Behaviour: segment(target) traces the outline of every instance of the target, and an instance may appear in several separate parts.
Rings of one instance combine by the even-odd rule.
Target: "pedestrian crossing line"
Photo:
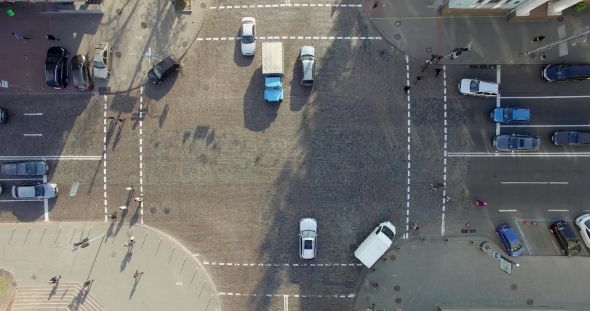
[[[211,10],[234,9],[243,9],[266,8],[274,8],[281,7],[279,8],[292,7],[329,7],[352,8],[358,8],[362,7],[362,4],[328,4],[330,3],[324,4],[311,4],[304,3],[300,4],[276,4],[254,5],[247,5],[225,6],[212,6],[208,8]]]
[[[293,263],[292,264],[288,263],[281,264],[263,263],[238,263],[218,262],[214,262],[204,261],[203,264],[213,266],[227,266],[250,267],[361,267],[364,265],[361,263],[323,263],[325,264],[319,263],[320,264],[312,263],[309,264],[305,263],[301,264]]]
[[[355,297],[355,294],[350,294],[344,295],[340,294],[330,295],[314,295],[312,294],[308,295],[294,294],[296,295],[273,294],[244,293],[222,292],[217,293],[219,296],[242,297],[242,296],[249,297],[279,297],[292,296],[295,298],[343,298],[350,299]]]
[[[258,40],[382,40],[383,38],[379,36],[370,36],[368,37],[360,36],[302,36],[270,36],[266,37],[257,37]],[[241,37],[209,37],[205,38],[197,38],[197,41],[222,41],[241,40]]]

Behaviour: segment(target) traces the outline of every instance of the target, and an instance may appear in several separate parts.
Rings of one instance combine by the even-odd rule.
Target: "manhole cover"
[[[199,157],[200,161],[204,163],[206,163],[208,159],[207,155],[203,154],[202,153]]]
[[[400,286],[396,285],[395,287],[394,285],[394,291],[399,291],[400,290]]]
[[[206,91],[208,91],[210,89],[209,84],[208,86],[207,84],[203,86],[203,90]]]
[[[533,304],[533,300],[532,299],[528,299],[527,301],[527,305],[532,305]]]
[[[357,245],[355,244],[350,243],[348,248],[350,249],[348,250],[353,250],[357,248]]]
[[[401,35],[399,34],[395,34],[394,37],[394,39],[399,40],[401,39]]]
[[[391,255],[390,258],[391,261],[395,261],[396,260],[396,256],[395,255]]]
[[[141,22],[141,27],[142,29],[146,29],[147,27],[147,23],[143,22]]]
[[[182,47],[185,48],[188,44],[189,43],[185,41],[183,42],[182,43]]]
[[[402,23],[401,22],[401,21],[396,21],[395,24],[395,26],[399,27],[399,25],[400,27]]]
[[[156,213],[156,209],[157,208],[153,207],[149,209],[149,213],[152,215],[154,215]]]
[[[207,4],[205,3],[201,3],[200,6],[203,10],[204,9],[207,7]]]
[[[536,54],[535,53],[531,53],[529,54],[528,54],[530,59],[534,59],[536,56]]]
[[[380,52],[379,50],[379,54],[381,57],[385,57],[387,55],[387,51],[383,50],[381,50]]]
[[[516,290],[517,289],[517,285],[516,284],[512,284],[511,287],[512,290]]]
[[[116,251],[115,253],[114,251],[110,253],[110,256],[113,258],[117,257],[116,256]]]
[[[542,54],[540,57],[541,60],[544,60],[548,57],[547,56],[546,54]]]
[[[396,297],[395,302],[399,304],[400,302],[401,304],[402,300],[401,298],[397,298]]]
[[[432,49],[430,48],[426,48],[426,53],[432,53]]]
[[[564,17],[563,16],[559,16],[556,20],[560,23],[564,21]]]
[[[239,146],[240,144],[239,140],[233,140],[232,145],[235,146]]]
[[[120,52],[116,52],[115,54],[117,58],[120,58],[122,55],[122,53]]]
[[[31,278],[32,280],[36,280],[37,279],[36,275],[32,275]]]
[[[122,14],[122,10],[120,9],[116,9],[116,15],[121,15]]]
[[[171,209],[169,208],[165,208],[164,210],[164,214],[167,215],[169,215],[171,211]]]

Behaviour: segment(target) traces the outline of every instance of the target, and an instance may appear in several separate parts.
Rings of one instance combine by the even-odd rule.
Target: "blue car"
[[[505,223],[496,228],[496,232],[506,251],[510,256],[521,256],[524,250],[521,242],[513,228],[509,224]]]
[[[490,117],[493,122],[500,123],[525,123],[529,122],[530,118],[530,110],[527,108],[516,108],[504,107],[500,107],[495,109],[490,113]]]

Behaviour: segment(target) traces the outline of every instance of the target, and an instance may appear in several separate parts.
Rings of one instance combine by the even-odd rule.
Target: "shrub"
[[[582,1],[578,3],[573,6],[573,10],[577,12],[584,10],[586,7],[586,3],[583,1]]]

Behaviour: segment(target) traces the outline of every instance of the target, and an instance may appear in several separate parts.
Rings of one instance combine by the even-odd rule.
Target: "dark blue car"
[[[490,117],[493,122],[500,123],[525,123],[529,122],[530,118],[530,110],[527,108],[516,108],[504,107],[500,107],[495,109],[490,113]]]
[[[521,256],[524,250],[521,242],[513,228],[509,224],[505,223],[496,228],[496,232],[506,251],[510,256]]]

